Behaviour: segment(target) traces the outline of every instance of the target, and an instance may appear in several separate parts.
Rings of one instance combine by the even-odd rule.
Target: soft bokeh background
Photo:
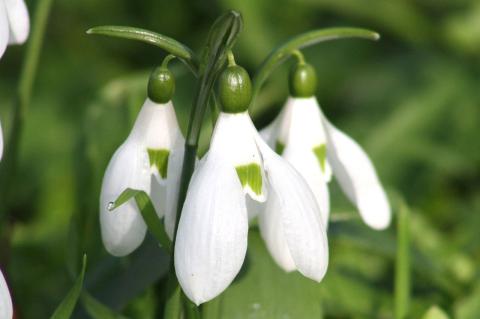
[[[480,147],[478,138],[480,125],[479,85],[480,81],[480,2],[473,0],[362,0],[266,0],[180,1],[56,0],[53,4],[32,99],[25,125],[17,176],[13,185],[15,196],[8,205],[9,227],[3,235],[11,239],[11,247],[2,247],[1,264],[11,286],[19,318],[47,318],[71,286],[84,251],[89,255],[86,289],[100,301],[130,318],[151,318],[161,310],[162,283],[168,265],[166,257],[149,238],[140,251],[127,258],[117,259],[106,255],[99,237],[98,214],[99,188],[108,160],[125,137],[145,97],[145,87],[150,69],[161,62],[164,53],[143,43],[85,35],[85,30],[92,26],[106,24],[132,25],[149,29],[177,38],[195,50],[200,49],[210,25],[218,15],[228,8],[241,10],[246,25],[235,48],[236,60],[252,73],[269,51],[288,37],[315,28],[334,26],[356,26],[374,29],[383,35],[381,41],[345,40],[320,44],[303,52],[319,73],[318,98],[326,113],[334,123],[361,143],[372,157],[382,181],[393,198],[400,194],[411,207],[412,291],[411,318],[418,318],[435,303],[456,319],[480,318]],[[396,243],[395,226],[384,232],[376,232],[363,225],[337,187],[332,185],[334,221],[329,230],[331,260],[327,276],[320,285],[294,274],[285,274],[272,263],[256,230],[252,229],[247,261],[244,269],[228,291],[205,308],[204,312],[218,310],[220,318],[392,318],[395,247]],[[14,94],[26,46],[10,47],[0,62],[0,116],[4,130],[8,136]],[[282,66],[266,84],[252,114],[260,128],[273,118],[287,96],[286,74],[289,66]],[[177,91],[174,100],[183,129],[191,105],[194,80],[182,64],[175,62],[173,70],[177,77]],[[31,12],[38,2],[26,0]],[[76,317],[81,318],[88,316],[79,308]]]

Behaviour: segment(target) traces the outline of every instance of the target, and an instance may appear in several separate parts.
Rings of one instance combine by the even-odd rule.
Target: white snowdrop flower
[[[121,256],[129,254],[141,244],[145,236],[146,226],[135,200],[131,199],[126,203],[111,211],[109,209],[109,204],[115,201],[122,192],[127,188],[142,190],[149,194],[160,218],[165,217],[166,232],[171,236],[173,232],[176,203],[172,200],[166,199],[176,197],[174,193],[178,192],[181,164],[183,160],[183,143],[184,139],[179,128],[172,102],[156,103],[148,98],[142,107],[131,132],[126,140],[116,151],[109,163],[103,181],[100,199],[100,217],[102,237],[105,247],[112,255]]]
[[[290,79],[290,90],[293,97],[289,98],[278,117],[266,128],[261,133],[266,142],[294,166],[305,179],[313,192],[322,211],[323,220],[326,226],[329,212],[327,182],[331,179],[331,175],[335,176],[345,194],[358,209],[364,222],[372,228],[380,230],[389,226],[391,219],[391,209],[385,192],[378,178],[371,160],[361,147],[353,140],[330,123],[322,112],[314,94],[316,82],[313,68],[309,64],[295,66]],[[303,76],[298,75],[303,72]]]
[[[9,319],[13,318],[13,310],[12,301],[8,287],[2,272],[0,270],[0,318]]]
[[[30,25],[28,12],[24,0],[0,0],[0,58],[2,57],[8,44],[21,44],[25,42],[28,36]]]
[[[248,218],[247,198],[256,202],[264,202],[267,208],[261,213],[266,226],[262,228],[262,233],[275,260],[287,271],[297,270],[305,276],[320,282],[326,272],[328,261],[328,247],[325,229],[321,220],[318,205],[306,182],[290,164],[279,156],[264,142],[255,128],[246,110],[251,99],[250,80],[245,70],[237,66],[229,66],[220,77],[220,99],[225,111],[220,113],[212,135],[210,149],[193,174],[182,211],[177,232],[175,247],[175,267],[178,280],[186,295],[198,305],[215,297],[228,287],[240,270],[247,250]]]

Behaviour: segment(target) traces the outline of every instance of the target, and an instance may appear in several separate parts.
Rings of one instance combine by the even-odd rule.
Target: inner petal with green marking
[[[169,154],[169,150],[165,149],[154,149],[148,148],[147,150],[151,167],[155,166],[157,169],[162,179],[165,179],[167,176],[168,164]]]
[[[285,148],[285,144],[278,140],[277,140],[275,144],[275,152],[280,155],[282,155],[283,152]]]
[[[312,149],[319,163],[321,168],[324,173],[326,172],[326,144],[322,144],[317,146]]]
[[[259,164],[255,163],[245,165],[239,166],[236,167],[237,174],[240,180],[242,187],[245,188],[248,186],[256,195],[262,195],[262,177],[261,168]]]

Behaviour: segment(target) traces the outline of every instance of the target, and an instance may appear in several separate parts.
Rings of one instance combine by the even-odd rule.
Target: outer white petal
[[[167,176],[167,183],[166,187],[167,191],[166,202],[166,207],[164,223],[167,234],[172,240],[175,226],[175,221],[177,213],[177,205],[179,193],[181,174],[183,164],[184,152],[184,138],[180,135],[173,147],[169,160]]]
[[[4,2],[0,0],[0,58],[2,57],[6,49],[8,43],[9,35],[9,25],[8,18]]]
[[[9,290],[2,272],[0,270],[0,318],[5,319],[11,319],[13,316],[13,309],[12,302]]]
[[[267,207],[264,214],[274,214],[273,209],[280,208],[280,212],[284,231],[285,240],[287,244],[289,252],[296,267],[303,275],[320,282],[326,272],[328,264],[328,245],[325,228],[321,221],[319,209],[315,199],[307,184],[295,169],[286,161],[273,152],[259,137],[259,144],[263,157],[268,180],[271,187],[270,191],[276,193],[267,200]],[[278,200],[278,203],[269,204],[269,202]]]
[[[378,178],[373,165],[367,155],[357,143],[345,134],[336,128],[323,116],[324,124],[327,132],[328,144],[327,151],[327,155],[335,176],[338,180],[341,187],[348,197],[358,208],[362,217],[366,224],[375,229],[384,229],[389,226],[391,219],[391,209],[385,192]]]
[[[322,171],[317,159],[311,151],[296,147],[292,145],[286,148],[282,156],[285,159],[297,170],[307,183],[315,197],[321,214],[322,223],[327,227],[330,208],[329,192],[325,175]]]
[[[215,128],[212,134],[212,139],[210,145],[210,152],[215,151],[224,154],[226,159],[232,167],[237,167],[254,163],[260,166],[262,177],[262,190],[260,194],[256,194],[248,185],[244,188],[244,192],[249,195],[252,199],[262,202],[266,200],[266,187],[262,159],[255,140],[258,133],[254,127],[252,127],[251,120],[247,112],[233,114],[221,112],[216,123]]]
[[[120,146],[113,156],[108,166],[103,180],[100,198],[100,216],[101,230],[103,242],[107,250],[114,256],[123,256],[129,254],[141,244],[144,238],[146,231],[146,226],[134,199],[131,199],[126,203],[112,211],[107,210],[109,203],[115,201],[118,196],[127,188],[131,188],[143,190],[148,193],[150,190],[150,174],[148,158],[143,145],[133,138],[129,137],[125,143]]]
[[[30,27],[29,17],[27,8],[23,0],[2,0],[4,1],[8,17],[10,29],[9,42],[11,44],[20,44],[25,42],[28,36]]]
[[[229,164],[217,159],[212,156],[212,150],[210,150],[207,160],[199,166],[193,175],[182,212],[176,237],[175,254],[175,268],[180,285],[187,296],[198,305],[214,298],[227,288],[240,270],[245,257],[247,246],[248,220],[244,196],[241,185],[234,169]]]

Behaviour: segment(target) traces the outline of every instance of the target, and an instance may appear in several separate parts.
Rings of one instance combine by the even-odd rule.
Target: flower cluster
[[[357,207],[366,223],[377,230],[387,227],[390,221],[390,209],[387,198],[370,160],[360,146],[328,122],[322,113],[314,96],[316,79],[313,69],[303,63],[296,66],[290,79],[291,96],[277,118],[259,134],[247,112],[252,96],[252,86],[247,72],[232,61],[219,77],[219,98],[222,109],[216,121],[207,154],[198,162],[190,182],[175,234],[176,202],[178,198],[184,139],[179,129],[171,100],[172,89],[166,96],[151,88],[170,89],[168,85],[149,85],[149,96],[142,109],[128,138],[115,153],[105,173],[100,201],[102,237],[107,250],[114,255],[121,256],[128,254],[140,245],[147,229],[134,199],[110,212],[108,207],[127,187],[142,190],[151,196],[159,218],[164,217],[167,233],[174,241],[174,265],[178,280],[185,294],[198,305],[214,298],[228,287],[241,269],[247,250],[249,221],[257,217],[259,229],[269,251],[276,263],[287,272],[296,270],[305,276],[319,282],[325,275],[328,264],[327,226],[329,211],[329,196],[327,184],[334,175],[348,197]]]

